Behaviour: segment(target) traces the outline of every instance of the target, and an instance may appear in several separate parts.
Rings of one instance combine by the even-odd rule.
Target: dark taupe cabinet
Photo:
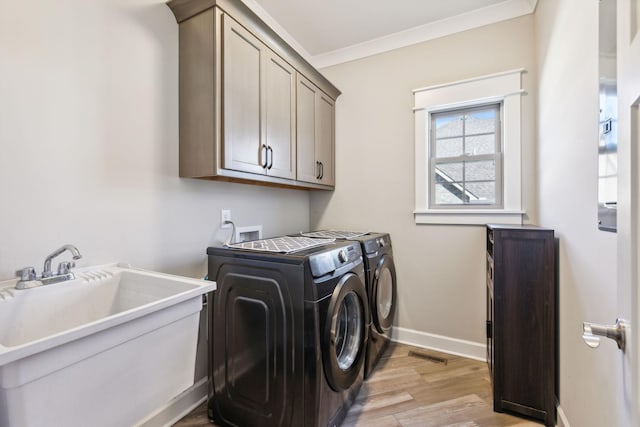
[[[179,86],[180,176],[196,178],[236,181],[299,188],[334,189],[333,169],[335,100],[341,93],[239,0],[173,0],[168,3],[179,24]],[[316,90],[313,109],[309,110],[306,95],[300,92],[300,81]]]
[[[500,412],[507,411],[542,420],[546,426],[555,426],[555,404],[556,358],[555,247],[553,230],[532,226],[490,225],[487,228],[487,357],[493,388],[494,410]]]

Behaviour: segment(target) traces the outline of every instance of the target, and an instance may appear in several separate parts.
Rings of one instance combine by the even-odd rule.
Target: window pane
[[[456,183],[440,183],[435,185],[435,204],[456,204],[460,205],[465,203],[465,198],[464,193],[460,184]]]
[[[440,182],[445,181],[449,182],[452,181],[463,181],[463,162],[458,163],[443,163],[436,165],[436,182]]]
[[[443,113],[439,114],[434,114],[435,130],[435,134],[436,138],[461,136],[463,133],[463,118],[464,114],[460,113]]]
[[[495,168],[495,160],[486,160],[484,161],[473,161],[465,162],[466,173],[465,178],[467,182],[472,181],[488,181],[486,180],[495,181],[496,177]]]
[[[495,137],[495,133],[490,135],[476,136],[467,137],[465,140],[465,153],[470,155],[474,155],[491,154],[495,153],[496,144]]]
[[[449,205],[495,205],[497,200],[501,199],[501,189],[496,186],[502,171],[497,169],[500,164],[495,155],[499,155],[501,148],[499,127],[501,104],[494,104],[489,106],[473,107],[431,114],[431,173],[432,203],[445,207]]]
[[[492,182],[470,183],[466,183],[466,188],[467,192],[470,197],[470,203],[494,204],[496,199],[495,190],[495,182],[491,181]]]
[[[497,110],[493,109],[477,110],[466,114],[465,125],[465,134],[470,135],[484,133],[496,133],[496,118]]]
[[[459,156],[463,154],[463,150],[462,149],[463,145],[462,138],[454,138],[450,139],[446,139],[436,140],[436,158],[455,157]]]

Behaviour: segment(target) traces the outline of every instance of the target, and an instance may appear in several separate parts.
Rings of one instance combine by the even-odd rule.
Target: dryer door
[[[396,275],[394,263],[391,255],[387,254],[380,259],[375,269],[370,297],[371,308],[373,323],[376,329],[381,333],[388,333],[392,325],[396,304]]]
[[[353,273],[348,273],[342,277],[335,288],[330,301],[323,334],[323,359],[327,380],[331,387],[336,391],[347,389],[355,382],[361,372],[366,348],[368,311],[366,289],[361,279]]]

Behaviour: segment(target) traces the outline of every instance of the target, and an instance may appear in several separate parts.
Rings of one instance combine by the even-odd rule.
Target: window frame
[[[447,109],[439,111],[430,111],[428,119],[429,157],[429,180],[430,190],[429,209],[491,209],[502,208],[502,194],[503,190],[502,177],[502,116],[503,106],[502,102],[491,102],[459,108]],[[497,122],[493,134],[495,135],[494,148],[494,152],[489,154],[471,155],[464,153],[462,155],[443,158],[435,156],[437,139],[434,123],[436,119],[434,116],[446,113],[461,113],[465,114],[480,110],[488,110],[490,106],[497,114]],[[435,177],[437,164],[481,161],[492,160],[495,162],[495,176],[494,180],[495,194],[495,201],[492,203],[466,203],[456,204],[436,203],[436,193],[435,189],[437,183]],[[463,132],[462,137],[463,141],[467,136],[466,132]],[[466,183],[466,178],[462,180]],[[463,174],[465,169],[463,166]]]
[[[473,224],[482,225],[493,222],[520,224],[525,213],[522,209],[521,184],[521,96],[525,93],[521,86],[521,76],[525,69],[518,69],[414,90],[415,158],[415,200],[414,217],[416,224]],[[502,102],[501,126],[502,132],[501,142],[502,196],[500,205],[448,205],[433,207],[430,203],[433,191],[430,171],[431,149],[430,116],[434,113]]]

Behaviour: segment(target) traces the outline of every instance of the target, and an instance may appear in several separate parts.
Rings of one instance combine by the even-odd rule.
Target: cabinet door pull
[[[320,179],[320,162],[318,161],[316,161],[316,179]]]
[[[320,174],[319,179],[322,179],[324,175],[324,166],[322,162],[319,162],[320,168]]]
[[[269,162],[267,168],[269,170],[272,168],[273,164],[273,150],[271,146],[268,146],[267,149],[267,153],[270,153]]]
[[[261,167],[266,168],[268,163],[268,159],[267,158],[268,154],[268,150],[266,145],[264,144],[262,144],[261,149]]]

